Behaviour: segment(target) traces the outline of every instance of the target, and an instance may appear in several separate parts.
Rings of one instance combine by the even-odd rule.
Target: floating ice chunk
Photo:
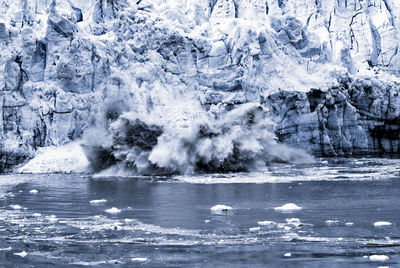
[[[345,225],[348,226],[352,226],[355,224],[352,222],[346,222]]]
[[[130,223],[134,221],[131,219],[125,219],[125,221],[124,219],[125,223]]]
[[[371,255],[370,257],[369,255],[369,260],[374,261],[383,261],[381,262],[389,260],[389,257],[385,255]]]
[[[279,207],[274,207],[275,211],[293,211],[300,210],[303,208],[301,207],[300,207],[293,203],[288,203],[284,205]]]
[[[32,216],[35,217],[39,217],[43,214],[39,213],[33,213]]]
[[[325,223],[330,226],[331,225],[336,225],[340,222],[337,220],[326,220]]]
[[[301,221],[299,220],[301,219],[295,218],[289,218],[291,219],[286,219],[286,221],[287,223],[296,227],[298,227],[302,225]]]
[[[28,192],[32,194],[36,194],[39,192],[37,191],[39,190],[33,189]]]
[[[10,205],[11,208],[15,210],[19,210],[23,208],[19,205]]]
[[[121,210],[115,207],[111,207],[113,208],[107,209],[105,211],[106,213],[115,214],[117,214],[121,212]]]
[[[203,222],[207,223],[210,223],[210,220],[206,220]]]
[[[273,221],[258,221],[258,225],[264,226],[268,226],[275,225],[275,222]]]
[[[251,232],[255,232],[261,230],[261,228],[259,227],[253,227],[249,228],[250,233]]]
[[[144,257],[135,257],[130,259],[132,260],[130,261],[137,262],[144,262],[148,261],[148,259]]]
[[[24,251],[17,253],[15,253],[13,254],[21,257],[26,257],[28,254]]]
[[[91,199],[90,204],[98,204],[105,203],[108,201],[104,199],[100,199],[98,200],[92,200]]]
[[[230,210],[232,210],[232,207],[224,205],[218,204],[220,205],[216,205],[210,208],[212,213],[216,213],[227,212]]]
[[[46,218],[49,222],[54,223],[56,223],[58,220],[55,215],[49,215],[51,216],[46,216]]]
[[[390,222],[383,221],[379,221],[374,223],[374,227],[379,227],[390,226],[393,224]]]
[[[285,253],[284,256],[287,257],[291,257],[291,253]]]

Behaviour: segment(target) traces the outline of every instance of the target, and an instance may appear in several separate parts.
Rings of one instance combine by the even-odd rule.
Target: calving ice
[[[398,16],[399,4],[395,1],[312,1],[308,0],[264,1],[219,0],[215,1],[188,0],[184,1],[163,0],[155,1],[82,1],[28,0],[20,1],[2,0],[0,11],[0,45],[3,52],[0,62],[2,87],[1,170],[7,171],[35,156],[38,148],[63,145],[75,141],[83,144],[86,149],[94,145],[87,142],[88,137],[117,136],[116,130],[126,131],[120,124],[144,125],[143,134],[149,133],[146,126],[156,126],[151,130],[158,143],[139,152],[126,153],[128,148],[116,147],[113,154],[117,162],[124,162],[146,173],[155,165],[159,171],[190,172],[205,163],[210,170],[240,170],[239,164],[226,164],[236,157],[245,160],[258,158],[257,152],[276,135],[279,141],[317,155],[347,155],[379,153],[398,154],[399,83]],[[182,139],[188,139],[188,144],[197,140],[192,137],[199,125],[226,128],[228,121],[225,115],[236,110],[248,113],[242,107],[249,103],[258,105],[271,113],[265,117],[276,125],[267,128],[265,134],[255,130],[247,145],[262,147],[246,149],[251,152],[248,158],[241,152],[226,156],[222,155],[238,149],[219,148],[207,153],[184,149],[181,156],[176,156],[182,146]],[[208,150],[208,142],[234,135],[234,129],[242,128],[235,122],[231,131],[208,138],[200,138],[198,150]],[[66,158],[77,163],[84,163],[81,157],[69,157],[74,152],[68,151]],[[110,149],[113,145],[113,139],[105,138],[103,146]],[[104,159],[94,166],[96,170],[112,164],[104,164]],[[172,153],[165,159],[160,159],[167,149]],[[259,142],[263,134],[268,141]]]

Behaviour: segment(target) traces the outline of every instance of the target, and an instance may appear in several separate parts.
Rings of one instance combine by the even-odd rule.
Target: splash
[[[86,154],[95,171],[108,170],[114,174],[122,172],[134,174],[150,175],[161,174],[189,174],[205,172],[233,172],[261,170],[273,162],[307,162],[312,161],[312,157],[304,152],[278,143],[274,131],[274,124],[270,119],[268,111],[258,103],[248,103],[237,106],[232,110],[214,114],[194,120],[190,124],[180,127],[167,125],[162,125],[156,116],[140,116],[135,112],[124,113],[114,122],[110,125],[105,137],[109,137],[106,141],[91,138],[83,145]]]

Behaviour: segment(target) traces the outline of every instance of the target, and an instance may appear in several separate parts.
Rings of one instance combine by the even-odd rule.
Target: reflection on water
[[[38,267],[72,265],[97,265],[123,267],[139,266],[162,267],[272,266],[281,267],[368,267],[387,266],[394,267],[400,265],[400,161],[395,159],[342,159],[325,161],[310,165],[273,165],[264,173],[220,174],[196,176],[116,178],[69,174],[9,175],[0,177],[0,262],[5,266],[27,267],[33,264]],[[278,211],[273,209],[288,203],[294,203],[303,209],[295,211]],[[213,214],[210,208],[218,204],[230,206],[232,210]],[[373,224],[380,221],[390,224]]]

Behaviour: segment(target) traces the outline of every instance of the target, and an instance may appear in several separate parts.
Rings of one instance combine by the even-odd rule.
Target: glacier
[[[399,154],[400,133],[400,55],[399,50],[400,2],[393,0],[171,0],[139,1],[117,0],[0,0],[0,79],[1,83],[0,136],[0,171],[7,172],[37,155],[45,159],[43,149],[80,142],[94,171],[115,167],[129,169],[142,174],[236,171],[258,168],[272,161],[291,161],[312,158],[298,148],[314,155],[333,156],[344,155]],[[67,151],[67,158],[82,162],[82,151],[56,149],[62,154]],[[36,163],[22,170],[28,172],[46,164]]]

